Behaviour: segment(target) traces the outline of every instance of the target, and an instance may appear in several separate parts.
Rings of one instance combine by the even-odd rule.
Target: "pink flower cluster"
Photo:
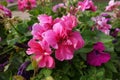
[[[78,8],[82,11],[88,10],[95,11],[97,10],[97,7],[95,6],[94,5],[92,1],[93,0],[84,0],[83,2],[79,1],[78,4]]]
[[[100,66],[104,63],[107,63],[110,59],[110,54],[105,52],[104,53],[105,48],[104,44],[102,42],[98,42],[94,44],[93,49],[92,51],[87,54],[87,63],[92,66]]]
[[[66,16],[64,16],[61,18],[52,19],[52,17],[45,14],[43,14],[38,16],[39,23],[35,23],[32,28],[32,31],[33,39],[31,39],[28,43],[29,49],[28,47],[27,54],[29,55],[34,54],[33,58],[38,62],[39,67],[44,68],[42,67],[53,68],[55,67],[55,62],[51,55],[54,54],[56,59],[61,61],[66,60],[70,60],[72,59],[74,55],[74,51],[79,49],[83,47],[84,45],[84,41],[82,37],[78,31],[73,31],[73,28],[76,27],[77,23],[77,20],[75,16],[69,14]]]
[[[110,0],[109,4],[106,8],[105,10],[107,11],[111,11],[114,10],[114,9],[119,7],[120,5],[120,1],[116,1],[116,3],[114,0]]]
[[[104,33],[108,35],[109,35],[111,27],[110,23],[109,25],[108,22],[110,19],[105,17],[101,15],[100,16],[94,17],[91,19],[95,22],[95,26],[97,30],[99,30]],[[94,31],[94,26],[93,29]]]
[[[0,13],[2,13],[6,16],[11,18],[12,16],[12,15],[11,11],[7,8],[1,5],[0,6]]]
[[[36,0],[18,0],[18,8],[19,10],[24,11],[26,9],[30,10],[31,9],[35,7],[36,7]]]

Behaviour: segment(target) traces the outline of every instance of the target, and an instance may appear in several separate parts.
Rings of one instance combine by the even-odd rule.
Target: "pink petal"
[[[65,30],[65,24],[62,22],[60,22],[53,25],[53,31],[58,35],[63,34],[63,33]]]
[[[28,55],[33,54],[40,54],[44,51],[43,50],[40,44],[35,41],[35,40],[31,39],[28,43],[28,46],[31,47],[27,49],[29,50],[26,51]]]
[[[75,49],[78,49],[83,47],[85,43],[82,37],[79,32],[75,31],[76,32],[72,32],[70,39],[71,40],[73,45]]]
[[[71,60],[73,57],[74,52],[74,48],[71,46],[64,46],[63,45],[59,46],[59,47],[55,52],[55,57],[59,60],[61,61],[66,60]]]
[[[39,19],[40,24],[44,24],[47,23],[52,24],[52,16],[49,16],[45,14],[40,15],[38,17],[38,21]]]
[[[54,59],[50,56],[46,56],[46,67],[49,68],[54,68],[55,67],[55,63]]]
[[[44,56],[40,57],[40,60],[38,62],[38,66],[41,68],[46,68],[44,67],[49,68],[54,68],[55,67],[55,63],[53,58],[50,56]],[[39,58],[39,57],[38,56],[38,58]]]
[[[32,32],[31,32],[33,36],[34,39],[38,39],[41,40],[43,38],[41,36],[42,34],[45,30],[44,29],[40,24],[36,23],[32,26]]]
[[[44,32],[42,36],[43,37],[46,42],[47,40],[47,43],[51,46],[56,49],[58,48],[56,37],[56,33],[51,30],[47,30],[49,31]]]

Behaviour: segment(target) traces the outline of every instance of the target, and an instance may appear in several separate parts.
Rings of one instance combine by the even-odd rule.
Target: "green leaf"
[[[105,67],[113,72],[117,73],[117,70],[115,66],[112,62],[109,61],[109,62],[105,64]]]
[[[42,69],[42,72],[46,78],[47,77],[50,76],[52,72],[52,70],[48,69]]]
[[[0,4],[6,6],[7,6],[7,2],[5,1],[0,1]]]
[[[31,63],[27,68],[26,70],[29,71],[30,70],[34,70],[33,66],[32,65]]]

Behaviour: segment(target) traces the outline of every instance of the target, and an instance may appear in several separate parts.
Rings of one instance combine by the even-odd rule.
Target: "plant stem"
[[[9,21],[11,25],[11,27],[12,25],[14,29],[18,34],[23,35],[25,34],[22,33],[18,30],[17,30],[11,21]]]

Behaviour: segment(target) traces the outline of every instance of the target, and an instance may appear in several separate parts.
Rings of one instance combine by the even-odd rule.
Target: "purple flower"
[[[11,11],[7,8],[1,5],[0,6],[0,12],[1,12],[6,16],[11,18],[12,16],[12,15]]]
[[[105,47],[104,46],[102,42],[98,42],[93,46],[93,50],[87,54],[87,63],[92,66],[100,66],[104,63],[107,63],[110,59],[110,54],[106,52],[104,52]]]
[[[53,12],[57,12],[58,10],[58,9],[62,8],[66,8],[65,4],[64,3],[60,3],[58,4],[54,6],[53,6],[52,10]]]
[[[24,62],[20,67],[19,67],[17,75],[23,76],[26,80],[29,80],[30,78],[33,74],[33,70],[27,71],[26,70],[26,69],[31,62],[29,61]]]
[[[93,19],[91,20],[95,22],[95,27],[93,27],[93,31],[94,29],[95,28],[100,31],[106,34],[107,35],[109,35],[111,27],[113,27],[109,24],[107,23],[110,22],[110,18],[107,18],[101,15],[99,16],[91,18]]]
[[[9,63],[9,56],[11,55],[7,54],[3,54],[1,55],[0,56],[0,72],[4,71],[4,67]]]
[[[110,31],[110,35],[114,37],[115,39],[117,37],[119,32],[120,32],[120,28],[116,28]]]
[[[8,3],[13,3],[15,1],[13,0],[7,0]]]

